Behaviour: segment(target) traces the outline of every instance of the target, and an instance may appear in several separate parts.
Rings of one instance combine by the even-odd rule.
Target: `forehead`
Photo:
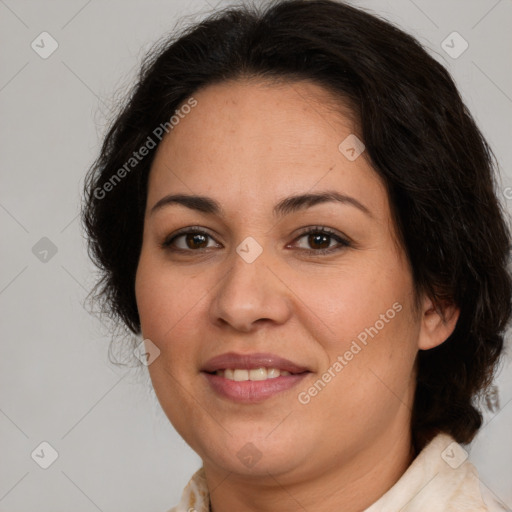
[[[334,188],[353,195],[382,195],[383,189],[381,181],[366,160],[364,153],[354,161],[350,161],[340,150],[340,144],[357,131],[351,112],[343,103],[317,84],[308,82],[274,83],[251,80],[239,80],[210,85],[192,94],[198,104],[182,117],[160,144],[150,174],[148,196],[148,204],[158,200],[161,195],[172,192],[214,194],[220,199],[236,193],[239,199],[281,197],[290,192],[302,193],[319,188]]]

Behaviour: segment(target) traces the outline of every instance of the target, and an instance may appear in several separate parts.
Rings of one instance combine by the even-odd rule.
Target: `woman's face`
[[[150,173],[142,249],[136,277],[136,295],[143,336],[157,346],[161,354],[148,366],[157,397],[173,426],[209,467],[236,473],[303,479],[366,454],[368,461],[386,452],[396,439],[408,439],[414,384],[414,361],[423,336],[422,312],[414,311],[412,274],[402,250],[397,248],[386,189],[353,140],[354,127],[347,117],[326,106],[330,98],[320,86],[305,82],[281,85],[237,81],[210,86],[193,95],[197,102],[161,142]],[[159,202],[167,196],[180,194],[182,200]],[[188,198],[199,195],[217,206]],[[331,200],[305,196],[330,194]]]

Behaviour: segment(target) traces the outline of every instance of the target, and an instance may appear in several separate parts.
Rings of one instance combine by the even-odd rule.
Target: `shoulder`
[[[485,485],[480,482],[480,488],[482,499],[486,507],[488,512],[509,512],[510,510],[504,505],[498,501],[496,499],[489,489]]]
[[[376,502],[364,512],[395,512],[399,510],[406,512],[429,512],[433,510],[437,512],[506,512],[507,508],[499,504],[488,489],[481,483],[476,469],[468,459],[468,453],[454,439],[446,434],[439,434],[423,449],[396,483]]]

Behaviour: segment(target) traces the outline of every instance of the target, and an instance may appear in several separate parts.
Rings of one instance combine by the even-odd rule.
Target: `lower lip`
[[[222,396],[241,403],[253,403],[262,401],[281,392],[287,391],[299,383],[310,372],[277,377],[260,381],[234,381],[215,374],[211,374],[202,372],[215,392]]]

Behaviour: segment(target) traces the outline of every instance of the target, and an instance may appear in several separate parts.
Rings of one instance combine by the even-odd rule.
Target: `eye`
[[[306,243],[312,248],[304,248],[303,250],[312,254],[325,254],[337,251],[351,246],[350,242],[339,234],[325,227],[316,226],[312,228],[306,228],[296,240],[306,239]],[[332,241],[336,242],[333,246],[331,245]]]
[[[214,239],[205,231],[195,227],[190,227],[180,231],[167,238],[162,244],[162,248],[179,251],[188,252],[202,250],[211,248],[213,246],[208,246],[208,239]]]
[[[199,227],[187,227],[167,237],[161,245],[163,249],[179,252],[200,252],[221,245],[214,241],[213,237]],[[316,227],[305,228],[299,237],[294,240],[295,246],[298,240],[305,239],[310,248],[301,248],[301,250],[314,255],[325,254],[335,252],[347,247],[351,247],[351,243],[341,235],[325,227],[315,226]],[[214,244],[209,246],[209,238]],[[335,242],[333,246],[331,242]]]

